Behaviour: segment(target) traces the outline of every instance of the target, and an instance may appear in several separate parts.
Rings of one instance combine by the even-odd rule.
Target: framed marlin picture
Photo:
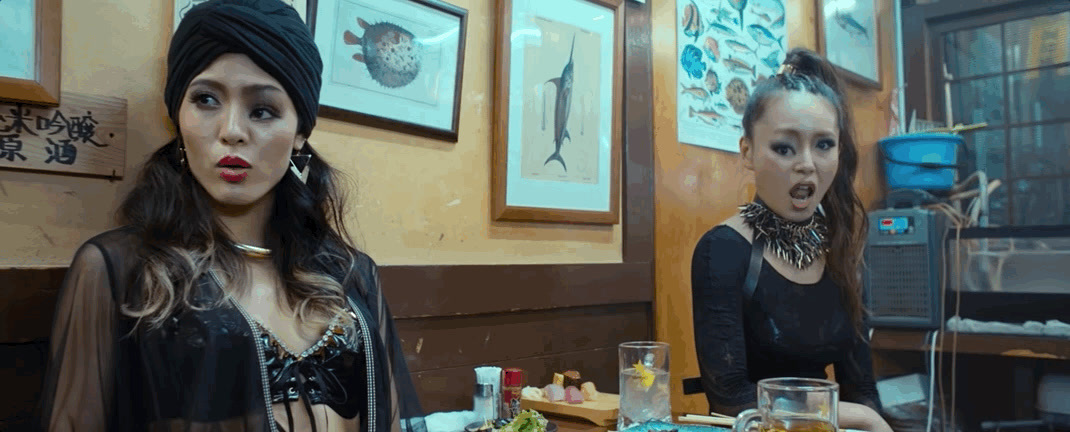
[[[616,224],[619,220],[620,169],[623,61],[623,0],[501,0],[499,6],[498,38],[496,45],[495,114],[492,156],[492,212],[495,220],[531,221],[597,224]]]
[[[313,33],[324,63],[320,114],[325,117],[453,142],[458,140],[459,110],[466,35],[467,10],[439,0],[316,0],[315,14],[310,17]]]
[[[860,0],[847,2],[840,0],[816,0],[818,28],[817,30],[819,49],[827,59],[837,67],[844,78],[870,88],[881,89],[879,28],[877,10],[877,0]]]
[[[0,67],[0,100],[10,102],[54,107],[60,104],[61,0],[0,0]]]

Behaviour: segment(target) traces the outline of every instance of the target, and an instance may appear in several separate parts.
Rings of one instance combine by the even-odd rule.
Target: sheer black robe
[[[140,238],[129,228],[119,228],[91,238],[76,253],[59,294],[51,342],[48,370],[42,395],[41,421],[48,430],[103,431],[236,431],[273,432],[277,430],[267,388],[266,374],[252,325],[231,302],[202,311],[184,310],[175,314],[159,329],[145,330],[145,326],[134,328],[134,320],[120,314],[120,305],[137,294],[130,284],[139,269]],[[359,318],[368,326],[373,368],[346,393],[368,395],[369,407],[363,410],[358,431],[398,431],[427,432],[422,413],[391,316],[379,284],[376,264],[368,255],[360,254],[355,265],[361,275],[345,288],[351,304],[359,311]],[[198,280],[196,298],[208,304],[223,292],[208,274]]]

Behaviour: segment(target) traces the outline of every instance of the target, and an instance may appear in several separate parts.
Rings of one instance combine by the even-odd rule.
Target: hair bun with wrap
[[[819,80],[828,86],[842,97],[844,93],[842,84],[836,72],[835,68],[828,60],[811,50],[804,48],[794,48],[786,53],[785,59],[782,63],[782,68],[787,68],[790,73],[807,76]]]

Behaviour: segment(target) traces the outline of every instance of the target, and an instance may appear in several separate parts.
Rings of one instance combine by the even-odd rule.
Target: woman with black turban
[[[124,226],[89,239],[77,252],[64,281],[57,305],[41,414],[45,429],[85,431],[427,431],[373,259],[352,247],[343,223],[343,205],[333,170],[307,142],[315,125],[323,65],[312,35],[297,13],[279,0],[213,0],[190,9],[171,39],[164,99],[179,136],[152,154],[118,214]]]

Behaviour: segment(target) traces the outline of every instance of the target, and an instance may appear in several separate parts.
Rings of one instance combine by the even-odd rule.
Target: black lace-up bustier
[[[366,413],[367,395],[362,393],[347,392],[347,389],[365,388],[366,373],[364,348],[359,329],[346,329],[335,318],[319,341],[302,353],[294,353],[269,330],[264,325],[258,325],[260,331],[259,342],[264,354],[265,365],[267,370],[272,403],[284,403],[287,414],[292,418],[290,402],[301,400],[311,416],[311,405],[325,404],[347,420]]]

